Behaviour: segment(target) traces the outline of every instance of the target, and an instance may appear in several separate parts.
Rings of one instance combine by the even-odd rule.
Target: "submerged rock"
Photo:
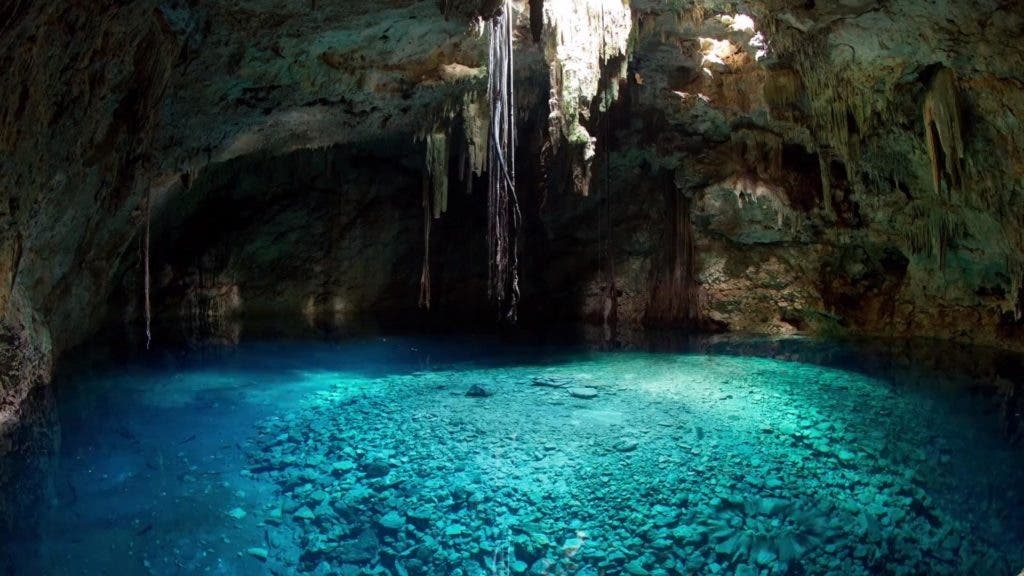
[[[621,452],[631,452],[637,449],[639,445],[638,441],[631,439],[624,439],[617,442],[613,445],[614,450]]]
[[[576,387],[568,389],[570,396],[581,399],[592,399],[598,397],[598,392],[596,389],[587,387]]]
[[[396,511],[390,511],[379,520],[380,525],[384,528],[390,530],[398,530],[404,527],[406,521],[404,515]]]
[[[577,538],[569,538],[562,544],[562,552],[565,557],[573,557],[577,555],[584,544],[584,540]]]
[[[566,378],[551,376],[541,376],[533,379],[532,386],[558,388],[564,388],[571,385],[572,381]]]
[[[551,574],[554,563],[546,558],[541,558],[534,562],[530,569],[530,574],[533,576],[545,576]]]
[[[464,394],[468,397],[489,397],[493,395],[491,391],[478,384],[475,384]]]
[[[466,532],[466,528],[464,526],[457,524],[452,524],[445,528],[444,534],[449,537],[461,535]]]
[[[357,467],[355,463],[348,460],[336,461],[332,466],[332,470],[336,472],[343,473],[351,471]]]
[[[433,515],[432,507],[424,505],[410,511],[407,515],[409,520],[415,524],[421,526],[427,525],[431,519]]]
[[[373,456],[364,461],[362,468],[366,478],[377,478],[385,476],[390,472],[390,465],[387,459],[380,456]]]
[[[629,574],[632,576],[650,576],[650,572],[647,571],[643,566],[640,560],[634,560],[625,565],[624,571]]]
[[[758,572],[755,568],[746,564],[737,566],[735,571],[734,576],[757,576]]]
[[[378,551],[379,543],[376,536],[372,530],[366,529],[361,532],[356,539],[342,542],[339,544],[335,552],[338,558],[344,563],[359,564],[373,559],[376,555]]]

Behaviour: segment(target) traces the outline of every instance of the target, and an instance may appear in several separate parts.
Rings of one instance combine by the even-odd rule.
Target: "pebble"
[[[311,520],[315,519],[315,515],[311,509],[306,506],[301,506],[293,515],[294,518],[302,520]]]
[[[567,557],[572,557],[576,555],[584,545],[584,541],[578,538],[568,538],[562,546],[562,554]]]
[[[626,564],[625,568],[624,568],[626,572],[632,576],[650,576],[650,574],[643,566],[639,560],[634,560]]]
[[[581,387],[575,387],[568,390],[569,395],[575,398],[582,399],[592,399],[598,397],[598,392],[595,388]]]
[[[544,376],[534,378],[532,382],[533,386],[557,388],[561,388],[565,387],[570,383],[567,379],[556,377]]]
[[[344,460],[336,462],[332,465],[332,469],[339,472],[347,472],[353,470],[357,467],[355,463],[351,461],[347,460]]]
[[[639,444],[636,440],[629,439],[625,439],[619,441],[615,443],[613,447],[616,451],[623,452],[632,452],[638,448]]]
[[[474,384],[465,394],[467,397],[479,397],[477,398],[489,397],[493,395],[491,391],[478,384]]]
[[[405,526],[405,516],[396,511],[390,511],[380,519],[379,523],[384,528],[391,530],[398,530]]]

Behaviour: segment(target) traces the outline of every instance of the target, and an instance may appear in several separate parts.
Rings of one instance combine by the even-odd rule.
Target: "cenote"
[[[1024,1],[995,0],[10,0],[0,10],[0,575],[614,576],[1024,575]]]

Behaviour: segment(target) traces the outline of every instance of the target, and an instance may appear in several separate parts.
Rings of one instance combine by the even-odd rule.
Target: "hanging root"
[[[424,251],[420,287],[419,306],[428,310],[430,309],[431,301],[431,290],[430,253],[430,238],[432,214],[431,201],[430,180],[425,173],[423,180],[422,189],[423,221],[424,221]]]
[[[923,109],[926,143],[930,160],[933,184],[936,194],[940,194],[943,175],[947,176],[950,190],[957,190],[962,187],[964,151],[956,78],[951,70],[944,68],[937,72],[925,99]]]
[[[516,139],[514,98],[512,38],[512,8],[510,0],[505,0],[503,11],[492,20],[488,66],[488,94],[491,122],[488,152],[488,210],[489,296],[497,302],[505,319],[513,324],[516,320],[519,296],[518,279],[518,232],[521,215],[515,190],[515,170],[514,155]]]
[[[150,236],[151,220],[151,189],[147,186],[146,209],[146,216],[144,242],[144,303],[145,325],[146,349],[149,350],[152,342],[151,321],[151,286],[150,263],[150,246],[151,240]]]

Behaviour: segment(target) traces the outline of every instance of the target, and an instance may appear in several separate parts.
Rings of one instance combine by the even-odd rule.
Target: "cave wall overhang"
[[[663,221],[664,176],[687,198],[696,254],[692,279],[701,315],[729,328],[776,331],[827,328],[1003,341],[1016,338],[1020,284],[1020,223],[1015,220],[1021,189],[1021,49],[1015,41],[1021,8],[991,1],[949,5],[945,12],[912,0],[881,3],[868,0],[820,6],[780,1],[749,2],[739,14],[727,2],[666,3],[638,0],[630,3],[626,44],[605,38],[599,90],[574,111],[587,135],[571,129],[597,174],[592,193],[639,205],[624,211],[617,270],[628,270],[625,317],[642,318],[650,304],[652,262],[665,261],[663,241],[631,220],[645,210],[652,223]],[[102,320],[119,262],[135,260],[147,197],[156,212],[189,189],[206,167],[239,159],[393,138],[413,140],[459,110],[468,92],[479,91],[486,50],[478,19],[493,13],[495,2],[321,2],[283,7],[264,0],[200,3],[182,1],[64,5],[16,4],[0,35],[0,62],[6,70],[0,136],[6,231],[0,239],[0,299],[10,320],[36,313],[52,331],[57,350],[80,340]],[[524,119],[551,112],[551,29],[535,44],[533,15],[553,7],[519,1],[516,8],[519,108]],[[581,173],[557,157],[546,165],[551,194],[578,190]],[[583,306],[600,308],[599,278],[562,279],[591,285]],[[860,299],[887,302],[857,316],[846,302]],[[545,138],[522,139],[538,155]],[[856,267],[834,263],[856,253]],[[637,178],[660,182],[644,192]]]

